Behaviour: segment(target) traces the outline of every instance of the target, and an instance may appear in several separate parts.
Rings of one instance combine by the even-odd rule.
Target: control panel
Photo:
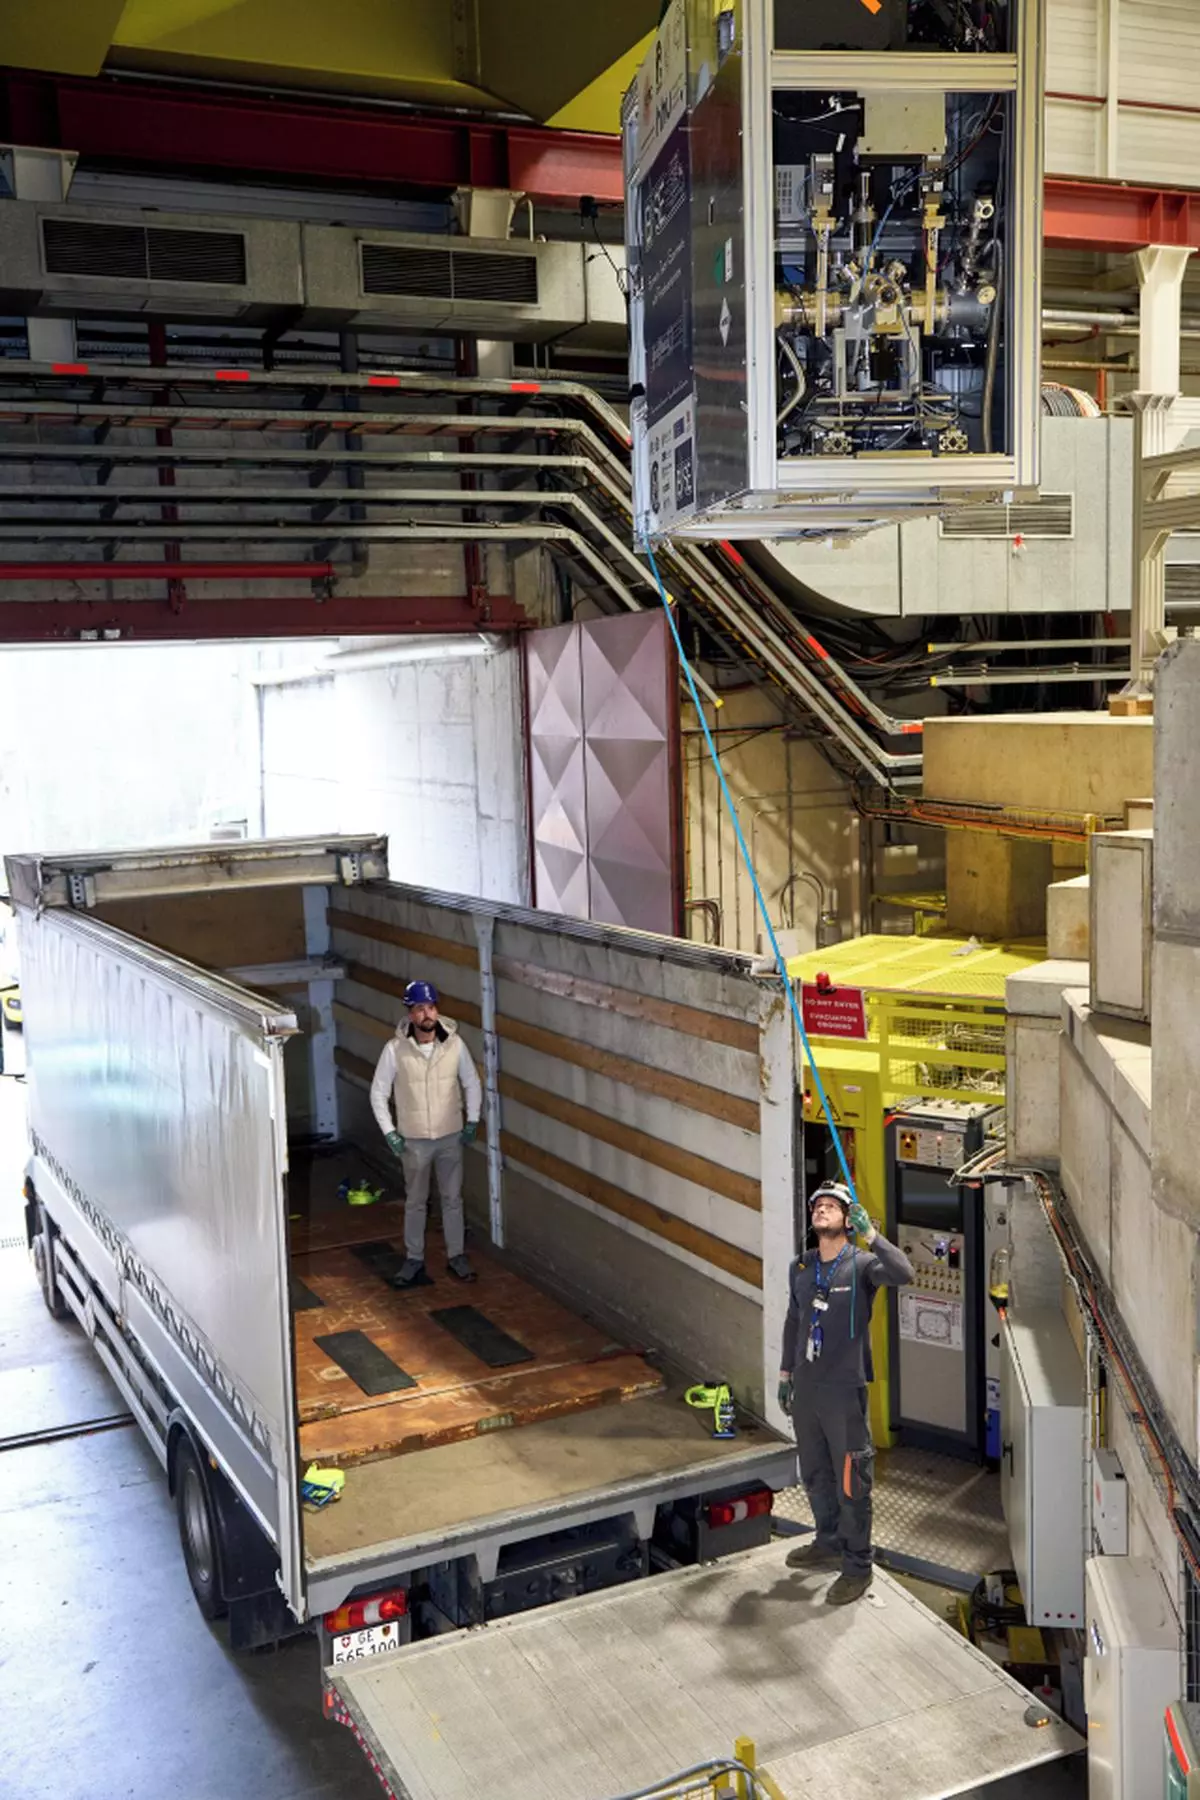
[[[900,1162],[927,1167],[953,1169],[959,1166],[963,1160],[964,1132],[923,1126],[902,1128],[897,1133],[897,1158]]]
[[[937,1236],[924,1233],[918,1236],[905,1231],[902,1235],[901,1247],[913,1265],[915,1274],[913,1289],[935,1295],[961,1298],[964,1291],[964,1267],[965,1237],[958,1232]]]

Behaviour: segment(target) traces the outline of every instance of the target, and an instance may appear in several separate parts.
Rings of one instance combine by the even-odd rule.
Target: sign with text
[[[801,986],[801,1010],[806,1032],[811,1036],[833,1037],[864,1040],[867,1036],[864,994],[860,987],[837,987],[805,982]]]

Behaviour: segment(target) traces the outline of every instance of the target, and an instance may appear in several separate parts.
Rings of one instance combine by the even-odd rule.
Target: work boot
[[[871,1572],[841,1574],[826,1593],[826,1603],[833,1605],[845,1605],[857,1600],[866,1593],[871,1584],[872,1577]]]
[[[805,1570],[826,1568],[837,1564],[840,1560],[836,1552],[826,1549],[813,1539],[799,1545],[790,1550],[785,1559],[788,1568]]]
[[[412,1257],[407,1257],[393,1279],[392,1286],[398,1290],[406,1290],[416,1287],[430,1284],[430,1279],[426,1273],[423,1261]]]
[[[461,1253],[448,1259],[447,1267],[449,1272],[458,1279],[464,1282],[473,1282],[477,1279],[477,1275],[465,1254]]]

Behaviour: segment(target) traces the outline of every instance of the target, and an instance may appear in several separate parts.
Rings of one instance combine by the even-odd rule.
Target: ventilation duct
[[[0,308],[14,313],[132,315],[149,313],[176,319],[219,318],[307,325],[488,336],[621,352],[626,343],[626,311],[614,269],[593,247],[582,243],[474,239],[301,224],[289,221],[163,214],[159,211],[0,201]]]
[[[295,315],[303,301],[300,274],[300,225],[272,220],[233,221],[199,216],[9,201],[0,204],[0,303],[16,312],[63,313],[97,310],[110,314],[165,313],[176,318],[200,317],[266,321],[285,309]]]
[[[963,539],[1071,539],[1074,534],[1074,495],[1070,493],[1042,493],[1033,497],[1005,504],[989,503],[957,506],[941,516],[939,522],[940,535],[944,538]]]
[[[622,350],[626,340],[626,310],[612,270],[593,248],[583,244],[526,240],[468,240],[417,234],[354,231],[336,227],[303,227],[306,318],[313,325],[439,331]]]

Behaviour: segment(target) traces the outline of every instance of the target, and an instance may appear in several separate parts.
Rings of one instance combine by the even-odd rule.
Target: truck
[[[559,1618],[621,1617],[586,1610],[660,1589],[728,1568],[735,1669],[738,1593],[751,1624],[771,1545],[773,1495],[796,1481],[795,1450],[774,1394],[789,1263],[797,1241],[799,1101],[788,997],[750,958],[717,949],[390,881],[384,838],[335,836],[79,855],[20,855],[5,859],[20,940],[31,1146],[24,1210],[34,1269],[52,1315],[77,1318],[160,1462],[177,1508],[182,1555],[198,1606],[246,1650],[309,1628],[319,1634],[325,1713],[357,1735],[389,1793],[440,1792],[413,1762],[413,1670],[440,1646]],[[483,1072],[484,1128],[466,1154],[466,1195],[477,1281],[455,1282],[431,1232],[430,1285],[400,1292],[391,1283],[403,1256],[403,1198],[369,1104],[373,1065],[395,1028],[407,979],[432,980]],[[987,1691],[994,1713],[971,1768],[976,1782],[1064,1755],[1072,1735],[1054,1722],[1033,1739],[1006,1677],[977,1669],[952,1692]],[[537,1702],[550,1736],[564,1727],[552,1680]],[[723,1387],[734,1396],[733,1432],[712,1404]],[[607,1792],[603,1757],[578,1794]]]

